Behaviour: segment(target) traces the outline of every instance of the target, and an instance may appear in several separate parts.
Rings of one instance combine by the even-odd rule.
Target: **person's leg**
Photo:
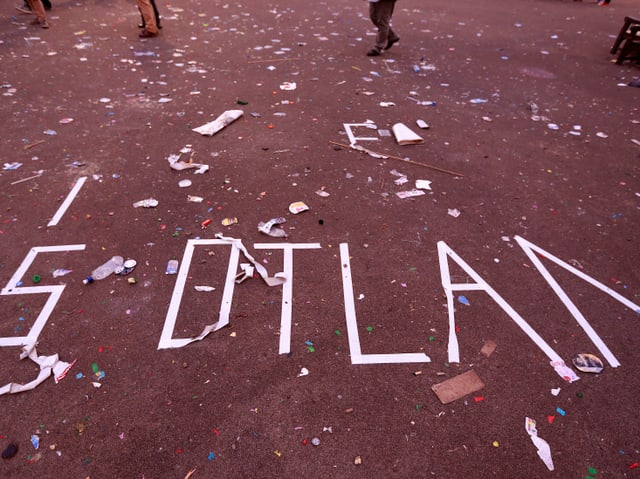
[[[378,29],[374,50],[380,52],[386,48],[390,40],[394,40],[397,41],[397,36],[390,26],[391,18],[394,10],[395,0],[381,0],[377,2],[370,3],[370,18],[372,22]]]
[[[141,34],[142,37],[149,36],[154,36],[158,34],[158,30],[153,9],[151,5],[150,0],[136,0],[138,6],[142,14],[144,21],[145,26],[145,30]]]
[[[44,29],[49,27],[48,23],[46,19],[44,8],[41,0],[28,0],[31,8],[31,11],[35,14],[36,18],[32,24],[40,24]]]
[[[159,29],[162,28],[160,20],[160,15],[156,5],[155,0],[150,0],[153,10],[156,21],[156,25]]]

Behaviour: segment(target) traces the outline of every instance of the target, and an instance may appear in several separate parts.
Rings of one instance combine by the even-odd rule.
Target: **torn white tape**
[[[554,470],[554,465],[552,460],[550,447],[548,443],[537,435],[536,421],[526,416],[525,421],[525,428],[537,450],[538,455],[543,461],[549,470],[552,471]]]
[[[38,356],[36,351],[35,344],[23,346],[23,351],[20,356],[20,359],[27,357],[36,363],[40,367],[40,371],[36,379],[25,384],[9,383],[0,388],[0,396],[6,394],[13,394],[27,391],[33,389],[49,377],[53,373],[56,384],[65,377],[70,368],[75,364],[75,360],[71,363],[60,361],[58,354],[47,356]]]

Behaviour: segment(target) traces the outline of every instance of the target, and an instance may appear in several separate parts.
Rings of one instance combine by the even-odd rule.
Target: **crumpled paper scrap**
[[[204,136],[212,136],[225,127],[239,118],[244,114],[244,110],[228,110],[223,113],[215,120],[211,122],[205,124],[193,129],[193,131],[197,132]]]
[[[548,443],[537,435],[536,421],[526,416],[525,421],[525,428],[537,450],[538,455],[543,461],[549,470],[552,471],[554,470],[554,466],[553,461],[551,455],[550,447]]]

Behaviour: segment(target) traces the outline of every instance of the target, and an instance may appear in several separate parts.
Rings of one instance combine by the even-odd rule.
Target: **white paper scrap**
[[[205,124],[193,129],[193,131],[197,132],[204,136],[212,136],[214,135],[228,125],[239,118],[244,114],[243,110],[228,110],[223,113],[215,120],[211,122]]]
[[[550,364],[558,374],[561,377],[568,382],[571,383],[580,379],[573,370],[569,367],[562,361],[551,361]]]
[[[423,190],[411,189],[413,190],[403,191],[397,192],[396,194],[399,198],[404,199],[408,198],[413,197],[421,196],[426,194]]]
[[[548,443],[537,435],[536,421],[526,416],[525,421],[525,428],[537,450],[538,455],[543,461],[549,470],[552,471],[554,470],[553,460],[552,460],[550,447]]]
[[[416,180],[415,185],[416,189],[420,189],[431,190],[431,186],[430,186],[432,182],[428,180]]]
[[[215,290],[215,288],[210,286],[202,285],[196,285],[198,286],[194,286],[194,289],[199,292],[211,292]]]

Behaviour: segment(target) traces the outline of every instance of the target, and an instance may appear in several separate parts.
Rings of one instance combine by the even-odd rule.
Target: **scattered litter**
[[[468,299],[464,295],[460,295],[459,297],[458,295],[458,301],[462,304],[469,306],[470,306],[470,303]]]
[[[559,375],[565,380],[570,383],[579,380],[579,378],[572,369],[567,366],[563,361],[553,361],[549,363]]]
[[[314,446],[319,446],[321,443],[320,439],[317,437],[313,437],[311,440],[311,444]]]
[[[63,268],[59,268],[61,269],[57,269],[52,272],[53,277],[55,278],[64,276],[72,272],[72,270],[65,269]]]
[[[211,122],[205,124],[192,130],[204,136],[212,136],[225,127],[239,118],[244,114],[243,110],[228,110],[223,113],[215,120]]]
[[[323,197],[327,197],[331,194],[322,189],[319,190],[317,190],[316,193],[317,195]]]
[[[16,170],[22,166],[22,163],[16,162],[12,162],[14,163],[4,163],[3,171],[4,170]]]
[[[238,218],[236,217],[228,217],[221,220],[221,224],[224,226],[230,226],[238,223]]]
[[[309,210],[309,208],[304,202],[300,201],[296,202],[294,202],[289,205],[289,210],[292,214],[296,214]]]
[[[448,214],[453,217],[456,218],[457,218],[460,216],[461,212],[457,209],[448,209]]]
[[[284,91],[291,91],[296,90],[297,86],[298,85],[294,82],[285,82],[280,85],[280,89]]]
[[[416,189],[420,189],[431,190],[431,186],[430,186],[432,182],[429,180],[416,180],[415,185]]]
[[[115,274],[120,276],[124,276],[129,274],[134,270],[137,265],[137,261],[133,259],[128,259],[120,266],[116,267],[114,271]]]
[[[33,447],[37,450],[39,447],[40,443],[39,436],[35,435],[32,435],[30,439],[31,442]]]
[[[204,199],[203,197],[197,196],[188,195],[187,198],[188,201],[191,202],[197,203],[201,203]]]
[[[422,196],[426,194],[423,190],[413,189],[412,190],[404,191],[397,192],[396,194],[399,198],[404,199],[412,197]]]
[[[361,456],[356,456],[354,460],[354,464],[356,465],[360,465],[362,464],[362,460]]]
[[[276,227],[286,222],[286,219],[282,217],[277,217],[279,218],[274,218],[265,223],[263,222],[259,222],[257,227],[258,231],[269,236],[274,237],[288,237],[286,231],[281,228]]]
[[[471,99],[470,102],[472,104],[478,104],[487,103],[488,101],[487,99],[477,98],[473,98],[475,99]]]
[[[554,467],[549,444],[544,440],[538,437],[537,432],[536,425],[536,421],[527,417],[525,419],[525,428],[537,450],[539,456],[543,461],[549,470],[553,472]]]
[[[58,134],[57,133],[56,131],[51,129],[48,129],[43,131],[43,134],[50,136],[54,136]]]
[[[550,129],[553,130],[559,130],[559,126],[557,124],[553,123],[550,123],[546,126]]]
[[[169,275],[176,274],[177,274],[179,264],[177,260],[169,260],[166,269],[165,274]]]
[[[215,288],[210,286],[202,285],[198,285],[200,286],[194,286],[194,289],[199,292],[211,292],[215,290]]]
[[[480,351],[484,356],[489,357],[491,356],[497,347],[497,344],[492,340],[486,340],[484,344]]]
[[[298,377],[308,376],[307,375],[309,374],[309,370],[308,369],[303,367],[298,375]]]
[[[566,417],[566,411],[559,407],[557,407],[556,410],[557,413],[564,417],[565,415]]]
[[[418,135],[402,123],[397,123],[392,126],[392,130],[395,137],[396,141],[399,145],[405,145],[420,144],[424,142],[424,139]]]
[[[183,152],[190,152],[190,148],[185,151],[181,151],[181,154],[172,154],[167,157],[170,166],[173,170],[180,171],[187,169],[196,168],[195,174],[203,174],[209,170],[209,165],[197,163],[193,163],[191,159],[187,162],[180,160],[180,157]]]
[[[572,363],[579,371],[591,373],[600,373],[604,369],[604,365],[602,361],[596,355],[584,353],[575,355],[572,359]]]
[[[464,373],[442,382],[433,385],[432,389],[438,398],[443,404],[447,404],[479,390],[483,388],[484,384],[477,374],[473,369]]]
[[[136,208],[140,207],[147,208],[153,208],[157,207],[159,203],[156,199],[152,198],[148,198],[148,199],[143,200],[133,203],[133,207]]]
[[[418,119],[416,122],[417,126],[422,129],[429,129],[429,125],[423,120],[422,119]]]
[[[393,102],[381,102],[380,101],[379,106],[385,108],[397,105]]]
[[[561,390],[561,388],[554,388],[552,389],[551,390],[551,394],[554,396],[558,396]]]
[[[603,132],[597,132],[596,135],[597,137],[605,139],[608,138],[608,134],[607,134]]]
[[[123,257],[119,256],[113,256],[109,260],[92,271],[92,273],[86,278],[83,281],[84,284],[90,284],[96,281],[104,279],[110,275],[123,266],[124,262]]]
[[[188,179],[184,179],[180,181],[179,181],[178,185],[182,188],[190,187],[192,185],[192,181]]]

